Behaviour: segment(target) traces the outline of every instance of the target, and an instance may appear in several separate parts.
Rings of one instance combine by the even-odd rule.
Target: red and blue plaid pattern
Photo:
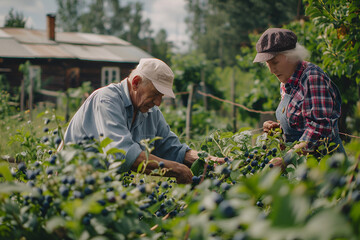
[[[284,91],[292,97],[288,107],[287,116],[290,126],[304,133],[298,141],[303,141],[315,143],[320,139],[328,137],[332,138],[331,134],[333,129],[337,128],[337,120],[341,114],[341,97],[336,87],[331,81],[321,68],[311,63],[303,61],[304,62],[299,63],[294,73],[285,85],[280,87],[281,94],[283,97]]]

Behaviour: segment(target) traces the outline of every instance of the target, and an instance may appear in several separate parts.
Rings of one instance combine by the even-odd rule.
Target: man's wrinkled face
[[[149,108],[150,109],[156,105],[156,106],[160,106],[164,94],[160,93],[154,86],[151,81],[146,81],[148,82],[141,81],[138,85],[136,92],[136,101],[135,105],[138,110],[143,113],[149,112]]]

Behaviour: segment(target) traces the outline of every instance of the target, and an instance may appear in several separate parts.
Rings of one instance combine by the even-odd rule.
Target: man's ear
[[[140,76],[136,75],[137,76],[134,76],[131,83],[132,85],[133,90],[137,90],[139,86],[139,84],[140,84],[142,80]]]

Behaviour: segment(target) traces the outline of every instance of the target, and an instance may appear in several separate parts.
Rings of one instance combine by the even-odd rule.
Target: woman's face
[[[266,61],[266,65],[267,65],[271,73],[275,75],[278,79],[280,82],[284,83],[284,84],[288,82],[289,78],[291,77],[294,72],[297,65],[297,63],[293,63],[289,61],[288,60],[286,56],[282,54],[279,54],[270,60]]]

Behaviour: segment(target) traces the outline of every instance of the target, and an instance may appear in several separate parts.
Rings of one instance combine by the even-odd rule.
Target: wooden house
[[[141,58],[151,57],[151,55],[139,48],[121,39],[114,36],[87,33],[69,32],[55,32],[55,16],[50,14],[47,17],[47,30],[43,31],[30,29],[14,28],[0,28],[0,74],[4,76],[10,87],[16,87],[20,86],[23,78],[23,74],[18,67],[28,61],[30,62],[29,72],[30,78],[40,76],[40,81],[38,89],[54,91],[64,91],[69,88],[79,87],[84,81],[90,81],[93,88],[95,89],[113,82],[119,81],[126,77],[130,72],[138,63]]]

